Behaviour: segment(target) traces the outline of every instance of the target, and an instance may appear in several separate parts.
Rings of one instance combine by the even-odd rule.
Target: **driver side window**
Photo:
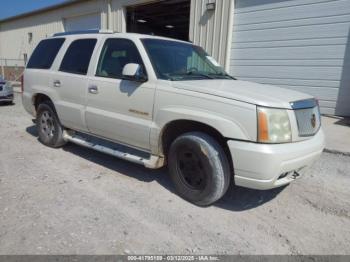
[[[143,62],[135,44],[131,40],[125,39],[107,39],[104,45],[100,56],[96,74],[96,76],[111,78],[121,79],[124,66],[129,63],[135,63],[141,65],[142,69],[144,70]]]

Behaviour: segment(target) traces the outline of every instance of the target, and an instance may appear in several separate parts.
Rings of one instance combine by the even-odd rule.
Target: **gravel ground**
[[[165,170],[154,171],[83,148],[71,144],[61,149],[52,149],[44,146],[37,141],[36,130],[29,115],[23,110],[19,95],[14,106],[0,106],[0,254],[177,254],[350,254],[350,157],[324,153],[321,158],[303,177],[286,187],[268,191],[257,191],[236,187],[232,187],[224,198],[211,207],[201,208],[188,203],[177,196]]]

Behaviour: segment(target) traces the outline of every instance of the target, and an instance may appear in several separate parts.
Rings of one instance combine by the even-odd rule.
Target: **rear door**
[[[56,94],[54,89],[50,88],[50,78],[52,74],[51,68],[54,67],[53,65],[61,49],[66,39],[64,38],[54,38],[43,40],[39,43],[33,52],[30,58],[26,68],[23,75],[24,79],[24,87],[22,97],[22,103],[25,108],[29,113],[33,113],[32,103],[33,95],[37,93],[43,93],[51,98],[55,101]]]
[[[88,85],[88,79],[87,74],[92,54],[97,41],[95,38],[85,38],[83,39],[73,40],[70,44],[59,66],[58,71],[52,74],[51,81],[52,88],[56,89],[58,96],[56,107],[61,123],[66,127],[82,131],[87,131],[84,114],[85,110],[86,92]]]

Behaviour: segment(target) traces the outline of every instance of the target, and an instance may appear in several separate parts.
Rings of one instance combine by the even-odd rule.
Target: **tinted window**
[[[63,59],[59,70],[65,72],[84,75],[87,74],[88,69],[91,58],[95,45],[97,41],[96,39],[80,39],[82,40],[77,40],[72,43],[69,47]]]
[[[57,38],[53,39],[50,39],[41,41],[36,48],[33,53],[28,63],[27,68],[42,69],[47,69],[51,68],[53,62],[57,54],[65,40],[64,38]]]
[[[135,63],[141,65],[143,70],[145,71],[141,57],[135,45],[132,41],[125,39],[107,39],[102,50],[98,65],[96,74],[97,76],[115,78],[122,78],[122,72],[125,65],[129,63]]]

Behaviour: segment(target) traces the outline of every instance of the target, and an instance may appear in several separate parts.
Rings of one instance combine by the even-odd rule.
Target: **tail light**
[[[21,93],[23,93],[24,89],[24,76],[22,73],[21,78]]]

